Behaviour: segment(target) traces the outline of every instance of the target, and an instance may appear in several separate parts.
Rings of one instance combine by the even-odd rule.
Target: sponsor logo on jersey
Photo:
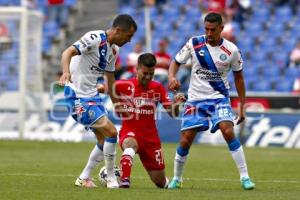
[[[216,61],[215,65],[216,63],[216,66],[221,67],[225,67],[229,66],[229,63],[227,62]]]
[[[231,55],[231,53],[226,47],[222,45],[220,48],[222,50],[229,56]]]
[[[195,48],[193,49],[197,49],[202,47],[205,46],[205,43],[201,43],[199,44],[193,47]]]
[[[139,107],[147,105],[153,105],[153,103],[152,99],[145,98],[139,97],[135,97],[137,98],[133,98],[133,102],[136,107]]]
[[[86,48],[87,46],[87,45],[84,41],[80,39],[79,41],[83,48]]]
[[[197,74],[200,79],[210,81],[218,81],[222,80],[221,78],[223,74],[222,72],[216,72],[208,70],[204,68],[200,67],[201,68],[197,69],[195,73]]]
[[[90,46],[91,44],[88,39],[84,38],[82,39],[87,46]]]
[[[99,46],[100,47],[104,46],[105,44],[106,46],[106,41],[102,41]]]
[[[125,108],[127,112],[132,113],[146,115],[153,115],[155,111],[152,107],[152,109],[146,109],[136,108],[126,105],[124,105],[124,110]]]
[[[99,74],[103,75],[104,73],[103,69],[100,68],[96,66],[91,66],[90,69],[91,70],[93,74]]]

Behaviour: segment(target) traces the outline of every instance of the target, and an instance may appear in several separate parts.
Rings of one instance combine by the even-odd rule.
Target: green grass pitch
[[[17,141],[10,141],[0,140],[0,200],[60,200],[85,200],[111,200],[115,199],[122,200],[128,199],[133,200],[180,200],[184,199],[193,200],[203,200],[208,199],[221,200],[225,199],[232,200],[238,199],[247,200],[276,200],[280,199],[287,200],[300,199],[300,149],[268,148],[245,148],[246,156],[251,177],[256,182],[256,189],[252,191],[243,191],[240,186],[238,174],[230,154],[225,146],[193,145],[185,167],[183,188],[179,190],[158,189],[150,181],[137,156],[136,155],[132,173],[132,184],[130,189],[120,189],[110,190],[103,187],[92,189],[78,188],[74,186],[74,181],[83,168],[94,143],[69,143],[47,142]],[[170,179],[173,174],[173,158],[177,144],[163,144],[166,166],[166,173]],[[96,179],[100,165],[93,175]],[[118,151],[118,158],[121,152]]]

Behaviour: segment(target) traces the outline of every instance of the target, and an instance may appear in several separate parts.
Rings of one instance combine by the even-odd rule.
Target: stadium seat
[[[295,80],[293,79],[300,77],[300,69],[294,68],[293,68],[289,67],[291,68],[286,68],[285,71],[285,75],[286,79],[291,79]]]
[[[277,66],[275,65],[271,65],[273,66],[267,65],[269,66],[264,67],[263,72],[263,76],[267,78],[268,79],[272,78],[276,78],[280,77],[281,73],[281,69]]]
[[[174,0],[176,1],[173,0],[173,5],[177,5],[178,7],[181,6],[185,6],[187,4],[187,0]]]
[[[9,84],[7,84],[7,90],[10,91],[14,91],[18,89],[18,79],[15,78],[15,79],[10,80]]]
[[[289,6],[282,6],[280,7],[276,7],[275,12],[275,16],[277,19],[282,18],[287,18],[292,19],[293,15],[291,10]]]
[[[136,11],[137,10],[133,7],[135,6],[127,5],[129,6],[125,6],[119,7],[119,13],[125,13],[127,14],[134,15]]]
[[[196,21],[200,21],[201,19],[201,11],[197,8],[199,7],[192,7],[190,8],[189,8],[187,13],[186,14],[186,19],[190,20],[194,22]]]
[[[47,55],[51,55],[50,54],[52,43],[50,38],[44,37],[46,38],[43,38],[42,48],[42,52]]]
[[[265,51],[273,50],[274,46],[276,46],[276,41],[274,37],[269,37],[265,38],[265,39],[261,41],[260,48],[261,49]]]
[[[45,37],[49,37],[53,39],[54,38],[58,36],[59,34],[59,27],[56,21],[48,21],[44,23],[43,28],[43,33]]]
[[[293,81],[285,79],[286,80],[278,80],[275,85],[275,91],[280,92],[291,92],[293,87]]]
[[[268,80],[260,79],[260,80],[255,82],[254,84],[253,82],[253,90],[259,92],[263,92],[270,91],[272,90],[272,86],[270,82]]]
[[[283,33],[283,32],[285,29],[285,24],[281,23],[273,23],[273,24],[269,26],[268,30],[268,34],[273,36],[274,37],[273,33],[274,34],[275,33],[279,33],[277,32],[282,33]]]
[[[78,0],[64,0],[65,5],[69,7],[74,7],[76,5],[77,1]]]
[[[262,24],[258,22],[259,23],[252,23],[248,22],[248,24],[246,21],[245,25],[246,27],[245,31],[248,35],[249,34],[253,35],[254,34],[252,33],[257,33],[255,34],[254,35],[258,35],[256,34],[262,31]]]
[[[0,77],[2,81],[9,73],[9,67],[7,66],[3,63],[1,63],[0,68]]]
[[[248,66],[244,68],[243,73],[244,71],[244,76],[249,77],[255,77],[258,73],[258,68],[254,65],[250,66]]]

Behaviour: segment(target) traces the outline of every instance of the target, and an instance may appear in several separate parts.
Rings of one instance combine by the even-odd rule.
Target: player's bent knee
[[[190,147],[192,142],[194,141],[188,137],[182,137],[182,138],[180,143],[181,147],[185,149]]]
[[[114,128],[113,130],[112,128],[109,132],[108,130],[107,137],[112,137],[113,138],[117,137],[118,133],[116,129]]]

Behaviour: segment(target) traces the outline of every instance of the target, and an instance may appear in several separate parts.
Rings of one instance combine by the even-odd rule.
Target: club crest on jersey
[[[220,60],[225,61],[227,58],[228,57],[224,54],[222,54],[219,56]]]

